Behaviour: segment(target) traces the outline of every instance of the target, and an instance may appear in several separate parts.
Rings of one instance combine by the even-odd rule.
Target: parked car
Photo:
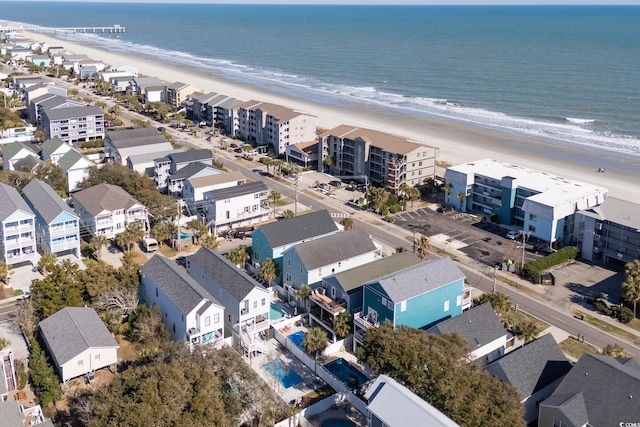
[[[435,210],[439,213],[453,212],[456,209],[451,205],[444,205],[440,207]]]
[[[506,239],[507,238],[511,240],[515,240],[519,235],[519,231],[511,230],[509,230],[506,235]]]
[[[535,244],[533,248],[533,252],[537,254],[543,254],[547,255],[555,252],[556,251],[547,244]]]
[[[343,183],[339,180],[333,180],[329,182],[329,184],[335,187],[340,187],[342,184]]]

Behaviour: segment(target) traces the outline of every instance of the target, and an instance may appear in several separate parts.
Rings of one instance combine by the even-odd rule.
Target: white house
[[[2,252],[2,259],[5,263],[13,265],[29,262],[35,265],[36,253],[35,215],[21,196],[16,189],[3,183],[0,183],[0,248]]]
[[[105,156],[106,160],[115,163],[125,166],[128,157],[140,154],[157,153],[168,152],[174,149],[166,138],[154,128],[138,128],[134,129],[119,130],[115,131],[111,130],[107,132],[104,140]]]
[[[40,322],[41,335],[51,357],[51,361],[63,382],[76,377],[88,374],[102,368],[118,363],[117,351],[119,346],[94,309],[87,307],[66,307]]]
[[[205,193],[216,190],[229,187],[233,187],[244,183],[248,179],[239,171],[233,171],[222,174],[218,174],[201,177],[192,177],[184,181],[183,186],[183,199],[189,204],[189,208],[195,213],[198,209],[199,203],[205,199]]]
[[[21,142],[14,142],[4,146],[2,150],[3,166],[3,170],[18,170],[16,166],[21,161],[30,157],[35,159],[39,159],[38,154],[31,148],[27,145]]]
[[[234,265],[221,254],[206,248],[202,248],[186,259],[186,269],[188,274],[210,294],[225,307],[225,330],[229,332],[233,330],[246,352],[255,351],[266,351],[259,337],[260,333],[266,332],[270,325],[270,293],[268,289],[261,286],[243,270]]]
[[[205,193],[203,201],[199,205],[199,210],[207,226],[216,234],[229,229],[257,224],[268,220],[273,210],[269,206],[267,201],[268,195],[268,189],[262,180],[215,190]]]
[[[41,157],[43,161],[51,160],[51,162],[57,165],[60,159],[69,151],[74,148],[69,144],[57,137],[54,137],[46,140],[41,147]]]
[[[439,335],[450,333],[459,333],[465,337],[471,349],[471,351],[468,356],[470,360],[475,360],[479,358],[486,358],[486,361],[490,362],[500,357],[513,347],[515,337],[506,331],[489,302],[481,305],[464,312],[457,316],[444,320],[427,330],[428,333]]]
[[[100,184],[78,192],[73,195],[74,208],[80,219],[81,229],[92,236],[103,235],[109,239],[114,238],[116,234],[123,232],[129,224],[136,222],[141,223],[144,231],[148,233],[149,225],[147,208],[118,186],[107,184]]]
[[[141,275],[140,294],[145,304],[150,307],[157,307],[162,315],[163,321],[173,341],[187,341],[191,349],[198,344],[220,345],[224,338],[224,307],[199,284],[174,262],[160,255],[155,255],[141,267]]]
[[[85,156],[81,154],[76,150],[72,149],[59,159],[58,166],[61,167],[68,180],[68,191],[71,193],[78,190],[78,183],[85,179],[88,176],[89,168],[97,166],[92,161]]]

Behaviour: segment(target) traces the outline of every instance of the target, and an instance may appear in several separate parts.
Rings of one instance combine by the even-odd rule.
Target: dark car
[[[547,255],[555,252],[555,250],[548,245],[546,244],[535,244],[533,248],[533,252],[537,254],[543,254]]]
[[[435,210],[439,213],[453,212],[455,209],[453,206],[449,205],[445,205],[440,207]]]
[[[243,150],[239,148],[237,148],[233,150],[234,152],[239,153],[243,153]]]
[[[164,132],[165,131],[165,127],[159,127],[156,129],[160,132]]]
[[[333,180],[329,182],[329,184],[335,187],[340,187],[342,184],[343,183],[339,180]]]

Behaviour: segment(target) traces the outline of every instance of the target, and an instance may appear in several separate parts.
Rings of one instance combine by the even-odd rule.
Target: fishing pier
[[[126,31],[125,27],[116,24],[112,26],[90,27],[69,27],[63,28],[41,27],[10,27],[4,26],[0,27],[0,33],[21,33],[26,32],[46,34],[54,34],[61,33],[65,34],[82,33],[125,33]]]

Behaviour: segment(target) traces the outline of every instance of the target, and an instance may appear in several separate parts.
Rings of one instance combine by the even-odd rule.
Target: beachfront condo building
[[[582,258],[588,261],[597,261],[620,266],[640,258],[640,204],[612,197],[608,197],[601,205],[576,212],[576,235]]]
[[[308,114],[303,112],[278,105],[256,101],[248,101],[236,107],[235,112],[235,119],[233,136],[237,137],[255,146],[268,146],[271,151],[278,155],[284,154],[287,146],[316,139],[317,117]]]
[[[574,226],[576,212],[599,205],[605,200],[607,189],[602,187],[491,159],[484,159],[447,168],[444,179],[449,189],[446,195],[447,201],[453,204],[463,212],[469,211],[486,215],[495,221],[522,231],[530,237],[534,237],[559,246],[575,243]]]
[[[396,194],[402,185],[415,186],[423,183],[426,178],[435,178],[435,166],[438,149],[399,136],[368,129],[345,125],[341,125],[335,128],[325,132],[318,137],[320,158],[318,162],[319,171],[327,170],[331,174],[344,179],[352,179],[362,181],[384,188]]]
[[[221,133],[228,135],[232,134],[234,127],[235,120],[234,120],[236,108],[245,102],[225,95],[210,92],[210,93],[196,95],[192,97],[192,102],[186,104],[187,117],[195,123],[203,123],[209,126],[214,126],[219,129]]]
[[[197,91],[197,89],[187,84],[180,82],[174,82],[166,87],[165,102],[169,105],[176,108],[180,108],[187,97]]]

